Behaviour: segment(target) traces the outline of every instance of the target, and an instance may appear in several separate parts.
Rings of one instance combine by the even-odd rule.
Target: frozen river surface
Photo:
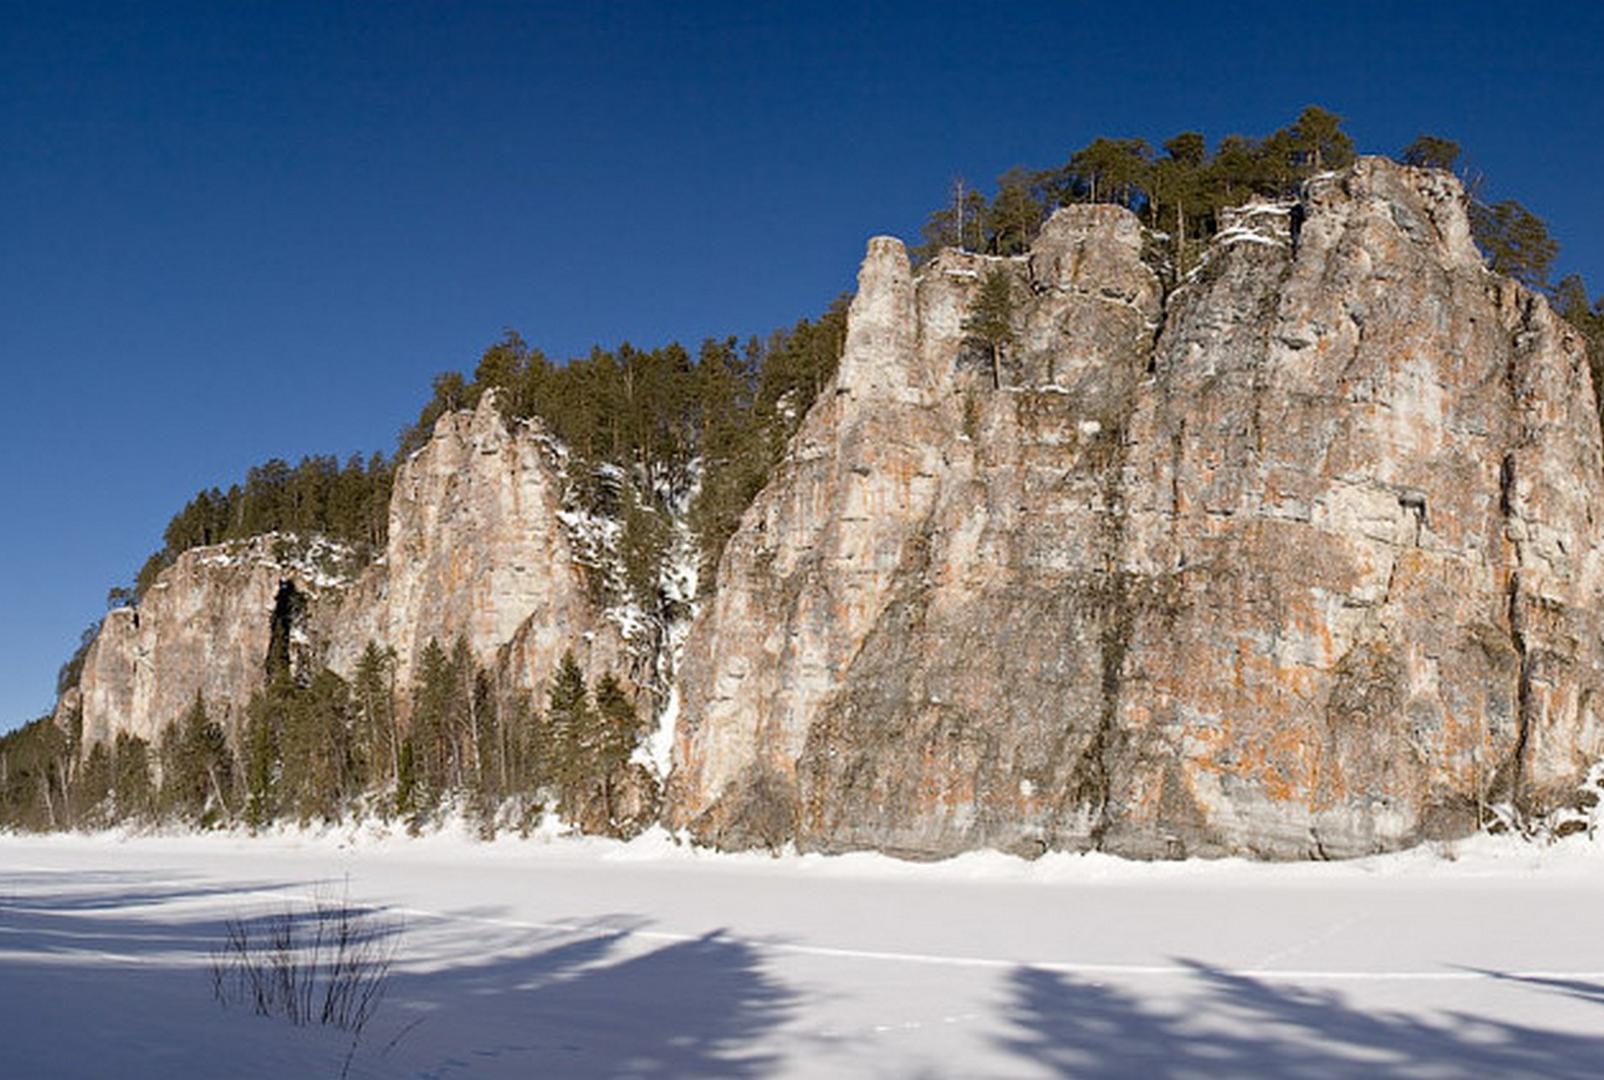
[[[219,837],[0,837],[0,1074],[21,1078],[78,1077],[370,1077],[1170,1077],[1219,1076],[1598,1077],[1604,1074],[1604,851],[1583,840],[1544,850],[1488,840],[1462,846],[1454,862],[1425,851],[1340,865],[1132,864],[1101,857],[1053,856],[1032,865],[989,854],[921,867],[874,857],[724,857],[688,852],[657,836],[627,846],[587,841],[346,840],[336,836]],[[320,896],[378,909],[397,931],[385,1000],[354,1049],[344,1033],[218,1005],[209,970],[229,922],[306,909]]]

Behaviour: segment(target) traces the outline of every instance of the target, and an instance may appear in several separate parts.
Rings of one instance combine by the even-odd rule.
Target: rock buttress
[[[1088,844],[1105,795],[1095,746],[1112,712],[1109,647],[1118,648],[1116,588],[1121,427],[1148,362],[1158,311],[1158,283],[1140,260],[1141,234],[1133,216],[1112,207],[1078,207],[1055,216],[1029,260],[944,254],[912,279],[900,244],[877,239],[864,264],[837,383],[805,423],[788,461],[748,514],[720,565],[718,597],[693,628],[683,672],[684,714],[673,819],[715,842],[734,845],[794,840],[807,849],[871,847],[919,857],[986,845],[1027,852]],[[1020,343],[1003,365],[1003,391],[992,391],[985,352],[965,340],[962,322],[986,272],[1012,274],[1021,306]]]
[[[944,254],[913,277],[896,242],[875,240],[863,267],[840,371],[724,554],[715,601],[698,617],[687,650],[670,820],[717,844],[879,849],[926,857],[985,845],[1024,852],[1094,846],[1140,856],[1241,852],[1276,857],[1353,855],[1474,828],[1482,803],[1511,799],[1536,810],[1561,797],[1599,751],[1600,444],[1582,346],[1540,299],[1484,270],[1469,237],[1462,192],[1449,177],[1369,159],[1311,184],[1300,204],[1248,207],[1226,222],[1202,266],[1162,313],[1136,218],[1115,207],[1070,207],[1053,217],[1027,260]],[[982,275],[998,267],[1016,277],[1020,334],[995,393],[961,327]]]

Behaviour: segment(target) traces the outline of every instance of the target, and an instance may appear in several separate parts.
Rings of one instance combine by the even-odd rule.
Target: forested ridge
[[[47,717],[0,738],[0,826],[49,828],[161,819],[260,826],[281,818],[328,819],[374,811],[419,823],[452,800],[471,808],[488,827],[523,822],[542,806],[595,830],[628,831],[656,796],[651,778],[628,761],[647,720],[612,675],[588,685],[570,657],[551,686],[536,694],[506,685],[458,643],[434,643],[421,656],[413,686],[397,686],[387,643],[373,642],[349,682],[328,670],[292,671],[282,651],[269,651],[261,688],[230,732],[210,718],[215,704],[197,699],[153,747],[127,735],[84,752],[70,717],[66,730]],[[838,362],[844,341],[847,297],[817,316],[761,338],[706,339],[694,351],[676,343],[645,349],[626,344],[557,363],[511,331],[485,349],[472,372],[445,371],[392,454],[266,461],[234,486],[201,490],[168,522],[162,542],[129,585],[111,590],[111,605],[134,604],[186,549],[274,532],[324,536],[346,545],[360,562],[384,551],[391,485],[398,465],[427,442],[436,420],[449,411],[475,407],[490,391],[509,422],[537,422],[562,449],[568,501],[619,526],[620,575],[593,577],[598,604],[631,603],[661,626],[687,615],[662,588],[662,570],[678,527],[694,538],[701,592],[715,588],[718,556]],[[926,221],[915,258],[929,259],[946,246],[1001,256],[1023,254],[1055,208],[1077,202],[1117,203],[1136,213],[1148,230],[1147,258],[1169,289],[1191,273],[1227,209],[1252,198],[1289,199],[1309,177],[1350,164],[1356,147],[1336,115],[1311,105],[1292,124],[1260,138],[1182,132],[1154,147],[1140,138],[1097,138],[1052,168],[1008,170],[988,194],[960,179]],[[1596,384],[1604,380],[1604,305],[1578,276],[1550,280],[1559,246],[1540,218],[1512,199],[1489,203],[1455,142],[1424,134],[1395,155],[1405,163],[1454,171],[1467,182],[1475,238],[1491,267],[1543,292],[1587,339]],[[1007,334],[1008,297],[983,297],[965,327],[994,353]],[[59,692],[76,685],[95,626],[57,679]]]

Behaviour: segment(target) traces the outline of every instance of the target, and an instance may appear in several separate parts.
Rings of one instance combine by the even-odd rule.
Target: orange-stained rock
[[[1053,216],[1028,259],[945,254],[914,275],[897,241],[870,242],[840,371],[724,553],[715,602],[699,615],[687,647],[669,820],[725,847],[793,841],[805,849],[877,848],[926,857],[986,845],[1021,851],[1093,847],[1142,856],[1242,852],[1274,857],[1352,855],[1474,829],[1482,802],[1505,800],[1540,809],[1565,796],[1604,747],[1596,694],[1604,688],[1601,451],[1593,390],[1580,341],[1538,297],[1484,269],[1469,236],[1462,190],[1448,176],[1371,159],[1311,183],[1298,204],[1247,206],[1228,219],[1195,275],[1161,306],[1136,219],[1117,207],[1070,207]],[[996,266],[1018,278],[1019,340],[998,393],[961,327],[981,275]]]

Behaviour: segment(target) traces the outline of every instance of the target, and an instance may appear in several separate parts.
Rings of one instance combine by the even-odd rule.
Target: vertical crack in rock
[[[1124,420],[1112,438],[1113,452],[1103,474],[1103,496],[1105,512],[1100,519],[1104,550],[1110,556],[1100,575],[1101,586],[1095,594],[1104,614],[1099,653],[1099,706],[1095,728],[1075,766],[1069,791],[1071,806],[1089,817],[1088,843],[1094,849],[1101,850],[1110,822],[1112,791],[1111,773],[1121,753],[1119,717],[1124,665],[1134,625],[1130,575],[1121,569],[1114,555],[1124,549],[1127,523],[1121,481],[1126,468],[1129,440]],[[1158,299],[1158,322],[1163,327],[1168,306],[1166,297]],[[1172,487],[1172,501],[1179,496]]]
[[[1522,415],[1524,401],[1520,365],[1526,346],[1537,334],[1532,324],[1536,300],[1530,296],[1518,299],[1519,319],[1510,333],[1510,346],[1504,374],[1512,411],[1516,417],[1516,443],[1502,457],[1499,473],[1499,506],[1504,518],[1505,533],[1515,549],[1515,564],[1508,577],[1508,631],[1516,656],[1516,727],[1514,743],[1506,761],[1495,775],[1492,798],[1504,797],[1518,814],[1524,811],[1522,781],[1532,724],[1534,657],[1525,628],[1525,615],[1522,591],[1522,569],[1526,561],[1527,528],[1518,486],[1517,453],[1533,440]]]
[[[1515,455],[1511,450],[1502,457],[1499,474],[1499,507],[1504,519],[1506,536],[1516,550],[1516,567],[1508,575],[1506,616],[1508,635],[1516,657],[1516,732],[1512,751],[1494,773],[1487,796],[1490,800],[1503,798],[1515,806],[1519,804],[1521,771],[1530,729],[1531,693],[1531,660],[1523,627],[1519,565],[1522,542],[1516,507]],[[1512,402],[1518,399],[1512,359],[1505,371]]]
[[[295,641],[306,609],[306,599],[289,579],[279,581],[270,615],[268,646],[264,661],[264,671],[268,683],[280,679],[292,679],[298,674],[301,666],[296,661]]]
[[[1516,734],[1513,747],[1505,764],[1495,776],[1493,798],[1503,794],[1518,811],[1522,809],[1521,781],[1531,728],[1533,707],[1532,692],[1534,660],[1522,628],[1523,618],[1521,607],[1520,572],[1516,570],[1510,574],[1509,597],[1509,634],[1517,658],[1516,712]]]
[[[1100,702],[1096,725],[1074,768],[1070,793],[1072,806],[1090,813],[1089,843],[1092,848],[1101,850],[1110,823],[1111,783],[1111,764],[1117,755],[1119,703],[1122,681],[1122,670],[1131,632],[1131,619],[1127,575],[1115,572],[1106,575],[1103,590],[1105,617],[1100,653]]]

